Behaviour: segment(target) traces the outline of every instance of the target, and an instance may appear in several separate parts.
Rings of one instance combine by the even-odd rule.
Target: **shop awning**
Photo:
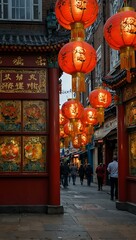
[[[112,135],[113,130],[114,132],[114,133],[118,130],[115,128],[113,129],[106,129],[102,131],[98,130],[95,131],[94,136],[94,140],[97,140],[102,139],[108,136],[108,135]]]

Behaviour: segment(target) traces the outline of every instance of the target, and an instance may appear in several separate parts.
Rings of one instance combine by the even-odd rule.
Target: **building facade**
[[[57,58],[58,52],[68,38],[65,32],[58,31],[58,27],[55,16],[54,9],[55,1],[44,1],[40,0],[34,1],[32,0],[16,1],[9,0],[0,2],[0,94],[0,187],[2,190],[0,193],[0,212],[10,211],[23,212],[48,212],[47,206],[58,206],[62,212],[60,204],[60,173],[59,130],[59,80],[61,73],[57,63]]]
[[[99,0],[99,14],[97,20],[91,27],[87,29],[87,39],[94,47],[97,53],[97,64],[94,70],[87,76],[86,81],[87,90],[85,95],[81,96],[83,104],[89,104],[88,95],[97,86],[104,85],[107,90],[111,92],[112,96],[112,104],[105,111],[105,120],[104,124],[94,131],[94,144],[95,148],[91,149],[94,169],[101,162],[105,163],[106,169],[108,164],[112,159],[114,153],[117,153],[119,166],[119,197],[116,208],[128,210],[134,213],[136,212],[136,200],[134,194],[136,187],[135,162],[134,158],[136,146],[135,137],[135,130],[136,125],[135,120],[135,91],[136,77],[135,68],[131,69],[131,81],[128,83],[126,70],[120,70],[120,56],[119,51],[114,50],[109,47],[104,38],[103,29],[106,20],[124,6],[124,1],[110,0],[112,1],[103,1]],[[132,0],[133,1],[127,1],[128,6],[136,8],[136,2]],[[110,184],[107,172],[105,178],[105,183]],[[96,175],[93,179],[96,180]],[[133,119],[131,122],[130,118]]]

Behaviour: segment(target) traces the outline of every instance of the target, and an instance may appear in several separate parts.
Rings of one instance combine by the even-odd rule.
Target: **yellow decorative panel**
[[[136,176],[136,132],[132,133],[129,135],[129,161],[130,175]]]
[[[23,144],[24,154],[23,161],[23,171],[27,171],[27,172],[31,171],[36,172],[42,172],[46,170],[46,137],[44,136],[24,136],[23,139]]]
[[[132,126],[136,126],[136,99],[135,101],[129,102],[126,106],[126,123],[127,127]]]
[[[20,131],[21,129],[21,101],[14,101],[12,100],[8,101],[4,100],[0,100],[0,131],[15,131]]]
[[[10,172],[14,171],[15,172],[20,171],[21,167],[21,137],[15,136],[10,137],[8,136],[4,136],[0,138],[0,172]]]
[[[45,101],[33,101],[29,100],[31,101],[24,101],[23,104],[23,125],[24,131],[30,131],[28,132],[35,131],[45,131],[46,129],[46,115],[47,117],[46,110],[46,105]]]

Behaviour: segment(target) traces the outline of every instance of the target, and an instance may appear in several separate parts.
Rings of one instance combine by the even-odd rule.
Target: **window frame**
[[[6,18],[4,18],[4,6],[6,3],[4,3],[4,0],[1,0],[0,2],[1,16],[0,20],[3,21],[21,21],[19,22],[26,21],[24,22],[28,21],[28,22],[32,21],[36,22],[38,21],[42,21],[42,0],[38,0],[38,19],[34,19],[34,7],[36,4],[35,5],[34,0],[30,0],[30,6],[32,6],[32,8],[30,10],[30,19],[27,19],[26,16],[26,12],[27,0],[25,0],[26,4],[25,9],[25,18],[23,19],[15,18],[14,20],[12,17],[12,1],[14,0],[7,0],[7,4],[8,9],[7,8],[8,13],[8,17]]]

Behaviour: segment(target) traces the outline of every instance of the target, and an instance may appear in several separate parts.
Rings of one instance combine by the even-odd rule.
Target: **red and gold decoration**
[[[78,100],[74,99],[70,99],[62,105],[62,112],[64,116],[71,120],[80,119],[83,113],[84,108],[83,106]]]
[[[89,100],[92,107],[96,108],[98,112],[98,120],[99,124],[102,124],[104,121],[104,108],[106,108],[111,104],[112,98],[111,94],[105,89],[101,87],[95,89],[90,93],[89,98]]]
[[[71,30],[72,27],[71,26],[76,23],[82,23],[84,26],[85,29],[95,22],[96,19],[98,14],[98,5],[96,0],[83,0],[79,1],[75,0],[57,0],[55,10],[56,16],[60,25],[67,29]]]
[[[97,59],[95,50],[94,49],[91,45],[83,41],[74,41],[64,45],[61,49],[58,56],[59,65],[63,71],[67,73],[72,75],[72,90],[75,92],[83,92],[85,91],[84,76],[85,73],[88,73],[93,70],[96,64],[96,59]]]
[[[88,73],[93,70],[96,64],[96,53],[92,46],[85,42],[84,43],[85,35],[85,28],[89,27],[96,20],[98,13],[98,4],[96,0],[88,0],[80,1],[72,0],[74,1],[66,0],[57,0],[55,8],[56,16],[60,25],[67,29],[71,30],[71,38],[69,43],[63,46],[59,53],[58,60],[60,66],[63,71],[67,73],[72,75],[72,91],[76,93],[76,98],[79,99],[79,92],[85,92],[85,76],[84,74]]]
[[[96,109],[91,107],[86,107],[88,108],[84,108],[84,110],[83,115],[81,119],[85,126],[89,125],[93,125],[93,126],[97,124],[98,123],[97,116],[98,114]]]
[[[135,9],[131,7],[125,6],[117,13],[109,18],[106,22],[104,28],[104,36],[109,46],[114,49],[120,51],[121,69],[125,69],[129,72],[130,68],[135,68],[135,60],[136,40],[136,14]],[[130,81],[129,77],[127,81]]]
[[[60,133],[60,148],[63,148],[64,146],[67,147],[69,143],[69,136],[65,134],[67,133],[64,132],[64,127],[68,122],[68,118],[67,118],[62,114],[62,110],[60,108],[59,113],[59,119]]]

